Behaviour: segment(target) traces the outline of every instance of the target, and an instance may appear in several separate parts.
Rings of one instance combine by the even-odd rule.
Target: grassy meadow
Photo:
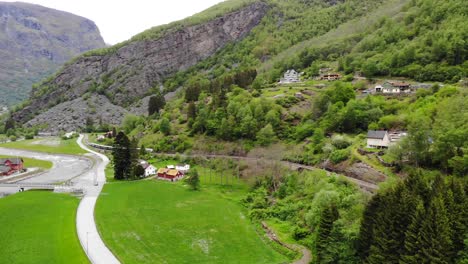
[[[288,262],[287,258],[274,251],[260,236],[248,218],[239,202],[241,196],[245,193],[245,189],[239,185],[226,186],[216,185],[202,185],[201,191],[191,191],[181,182],[175,183],[153,180],[144,180],[133,182],[115,182],[106,185],[98,201],[95,214],[98,228],[106,244],[123,263],[281,263]]]
[[[0,263],[45,263],[49,264],[58,263],[89,263],[85,254],[81,247],[76,233],[75,222],[76,211],[79,203],[79,199],[68,195],[39,191],[31,191],[17,194],[0,199]]]
[[[25,140],[13,142],[4,143],[0,144],[0,147],[18,149],[49,153],[62,154],[77,155],[81,155],[86,153],[86,151],[80,148],[80,146],[76,143],[76,139],[65,140],[57,138],[38,138],[40,139]]]

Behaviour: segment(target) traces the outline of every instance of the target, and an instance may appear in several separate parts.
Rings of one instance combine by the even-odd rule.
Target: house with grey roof
[[[367,136],[367,148],[388,148],[390,145],[390,140],[389,135],[387,131],[381,131],[369,130]]]

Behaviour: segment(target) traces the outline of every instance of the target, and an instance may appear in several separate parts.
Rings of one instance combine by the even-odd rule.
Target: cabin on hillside
[[[390,144],[390,140],[389,135],[387,131],[379,131],[369,130],[367,136],[367,148],[388,148]]]
[[[22,171],[24,168],[24,162],[22,158],[14,157],[16,158],[6,158],[0,159],[0,176],[7,176],[12,174],[16,172]]]
[[[411,86],[409,83],[403,82],[386,81],[383,84],[375,86],[375,89],[374,87],[376,93],[391,94],[408,94],[412,92]]]
[[[287,84],[296,83],[300,82],[300,78],[299,80],[301,74],[297,72],[293,69],[292,69],[285,72],[283,78],[281,78],[279,83],[282,84]]]
[[[331,81],[339,80],[341,79],[341,75],[336,73],[326,73],[328,74],[324,74],[320,76],[320,80],[324,80]]]

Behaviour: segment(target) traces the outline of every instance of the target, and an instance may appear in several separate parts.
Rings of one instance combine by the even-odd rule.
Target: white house
[[[173,165],[167,165],[166,168],[169,169],[175,169],[175,166]]]
[[[283,78],[280,79],[280,83],[283,84],[287,84],[300,82],[300,80],[299,78],[301,74],[297,72],[293,69],[287,71],[286,72],[283,77]]]
[[[369,130],[367,136],[367,147],[370,148],[388,148],[390,145],[390,139],[389,135],[387,131],[379,131]]]
[[[190,170],[190,165],[188,164],[182,164],[184,165],[179,164],[178,166],[177,164],[175,168],[177,168],[175,169],[185,174],[186,173]]]
[[[145,169],[145,177],[147,177],[151,176],[156,175],[157,169],[157,168],[152,165],[148,165]]]

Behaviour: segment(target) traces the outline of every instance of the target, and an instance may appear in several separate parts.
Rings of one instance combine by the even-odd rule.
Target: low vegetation
[[[62,194],[56,194],[49,192],[31,191],[17,194],[0,199],[0,238],[0,254],[2,263],[78,263],[89,263],[87,258],[80,244],[76,233],[75,216],[79,201],[77,198]]]

